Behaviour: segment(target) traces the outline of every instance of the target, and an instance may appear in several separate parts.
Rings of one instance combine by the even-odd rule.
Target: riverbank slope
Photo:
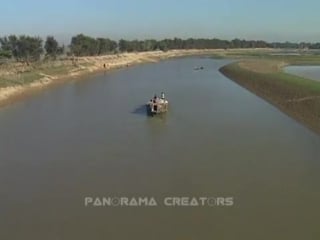
[[[222,67],[220,70],[224,75],[250,91],[266,100],[288,115],[299,121],[310,129],[315,131],[320,134],[320,83],[316,81],[310,80],[283,72],[283,67],[295,63],[295,62],[271,59],[247,59]]]
[[[86,74],[102,71],[106,71],[129,66],[135,64],[150,62],[156,62],[163,59],[193,55],[203,55],[216,53],[223,50],[174,50],[166,52],[160,51],[115,54],[109,55],[89,57],[67,57],[52,61],[44,61],[30,65],[14,62],[0,65],[0,106],[5,105],[31,91],[38,90],[42,88],[47,87],[62,80],[68,80],[73,78],[88,75]]]
[[[69,80],[74,78],[101,71],[106,71],[129,66],[135,64],[150,62],[156,62],[160,60],[177,57],[201,55],[206,55],[218,57],[227,57],[228,54],[234,55],[253,54],[257,52],[264,54],[275,50],[265,48],[263,49],[255,49],[250,49],[195,49],[181,50],[159,51],[141,52],[114,54],[90,57],[67,57],[52,61],[43,61],[29,65],[16,62],[12,62],[0,65],[0,106],[3,106],[24,96],[29,93],[60,82]]]

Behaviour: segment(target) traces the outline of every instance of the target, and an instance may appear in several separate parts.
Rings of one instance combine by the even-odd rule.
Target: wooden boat
[[[146,104],[147,109],[147,113],[152,116],[158,114],[164,113],[168,111],[168,104],[169,104],[167,99],[165,99],[164,93],[162,93],[160,98],[159,98],[156,96],[152,99]]]

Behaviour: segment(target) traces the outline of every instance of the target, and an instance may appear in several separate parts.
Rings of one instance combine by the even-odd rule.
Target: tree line
[[[304,43],[278,42],[270,43],[260,40],[248,40],[234,39],[230,41],[215,38],[211,39],[206,39],[202,38],[198,39],[191,38],[185,39],[176,38],[172,39],[154,40],[156,39],[138,40],[128,40],[120,39],[119,41],[115,41],[108,38],[94,38],[83,34],[79,34],[72,37],[69,46],[59,45],[58,41],[52,36],[48,36],[44,41],[40,37],[36,37],[23,35],[19,36],[13,35],[2,37],[0,37],[0,58],[8,59],[13,58],[18,61],[27,62],[27,63],[40,60],[42,57],[55,59],[58,56],[64,54],[75,56],[95,56],[123,52],[135,52],[161,50],[164,51],[176,49],[214,49],[245,48],[287,48],[300,49],[304,48],[315,49],[320,49],[320,43]]]

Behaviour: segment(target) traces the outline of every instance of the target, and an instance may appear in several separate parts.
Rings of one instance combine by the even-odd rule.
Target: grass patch
[[[56,67],[49,67],[42,70],[42,73],[49,75],[57,76],[61,75],[65,75],[66,74],[71,70],[72,70],[73,67],[71,66],[58,66]]]
[[[258,50],[254,50],[242,51],[229,49],[220,54],[220,56],[227,58],[255,59],[274,60],[290,63],[288,64],[292,65],[320,65],[320,55],[316,53],[310,52],[285,51],[282,52],[277,50],[270,51]],[[298,55],[290,55],[290,53],[293,54],[300,54]]]
[[[273,74],[272,78],[282,82],[286,84],[294,85],[298,88],[304,89],[309,92],[311,93],[320,94],[320,82],[308,79],[294,75],[282,72],[277,73]]]
[[[265,73],[255,72],[254,69],[252,71],[243,68],[239,66],[239,63],[233,63],[222,68],[221,71],[225,73],[231,77],[231,78],[235,78],[239,79],[248,83],[251,82],[255,84],[264,84],[285,89],[290,89],[291,91],[295,91],[295,96],[298,92],[300,96],[303,92],[303,95],[318,94],[320,95],[320,82],[293,75],[280,71],[279,72]]]
[[[320,65],[320,55],[306,54],[305,55],[289,56],[280,55],[274,56],[269,56],[270,59],[276,59],[287,62],[292,65]]]
[[[0,78],[0,87],[6,87],[18,85],[23,85],[31,83],[37,80],[41,79],[42,76],[37,72],[25,72],[20,74],[14,75],[4,76]]]

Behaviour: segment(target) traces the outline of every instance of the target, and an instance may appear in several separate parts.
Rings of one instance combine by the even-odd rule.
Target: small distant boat
[[[202,66],[198,67],[195,67],[194,70],[203,70],[205,68]]]
[[[164,93],[162,91],[160,99],[156,94],[146,105],[147,109],[147,113],[152,116],[158,114],[164,113],[168,111],[168,101],[165,97]]]

